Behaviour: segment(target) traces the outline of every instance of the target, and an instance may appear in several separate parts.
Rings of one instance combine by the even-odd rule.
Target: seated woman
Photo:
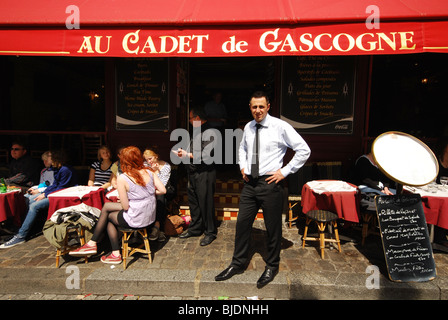
[[[110,240],[112,249],[112,253],[101,257],[102,263],[117,264],[121,263],[121,258],[118,227],[133,228],[142,228],[151,225],[155,219],[155,194],[164,194],[166,191],[164,186],[157,176],[144,167],[141,151],[137,147],[131,146],[122,150],[119,155],[121,168],[123,172],[117,179],[117,185],[120,201],[119,203],[111,202],[107,202],[102,209],[100,217],[95,227],[94,233],[90,241],[83,246],[69,253],[74,256],[83,256],[97,254],[97,242],[106,230]]]
[[[169,181],[171,173],[171,168],[170,164],[160,159],[158,154],[155,150],[150,148],[146,148],[143,153],[143,156],[145,160],[145,166],[147,167],[156,174],[164,185],[166,187]],[[165,237],[164,233],[160,231],[164,224],[166,218],[165,195],[157,195],[156,217],[156,221],[153,228],[150,232],[149,239],[152,240],[157,240],[164,241]]]
[[[154,149],[146,148],[143,153],[143,155],[145,162],[145,166],[150,168],[153,172],[157,174],[162,183],[166,186],[169,180],[171,172],[171,168],[170,164],[160,159],[158,154]]]
[[[49,202],[48,195],[53,192],[76,185],[77,183],[76,176],[73,170],[69,167],[65,165],[65,154],[61,151],[51,151],[52,168],[54,172],[54,180],[52,184],[45,189],[45,191],[32,200],[30,200],[29,207],[25,220],[18,232],[12,239],[0,246],[0,248],[8,248],[25,242],[34,223],[39,214],[43,213],[47,214],[49,206]]]
[[[89,175],[88,186],[100,186],[105,189],[109,188],[111,184],[110,180],[112,172],[111,169],[112,165],[111,154],[110,150],[107,146],[103,146],[98,149],[98,161],[91,164]]]

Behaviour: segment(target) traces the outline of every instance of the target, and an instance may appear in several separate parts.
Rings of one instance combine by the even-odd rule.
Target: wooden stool
[[[320,241],[321,257],[323,260],[324,256],[325,242],[337,243],[338,251],[341,252],[341,248],[337,226],[337,222],[338,216],[334,213],[328,211],[322,210],[313,210],[306,213],[306,224],[303,237],[302,238],[303,242],[302,245],[303,249],[305,246],[306,240],[315,241]],[[311,221],[315,221],[318,227],[319,237],[308,237],[307,234],[309,225]],[[325,230],[327,223],[331,223],[334,228],[335,239],[325,237]]]
[[[149,263],[152,263],[152,260],[150,247],[146,227],[142,228],[118,228],[123,233],[122,240],[122,249],[123,269],[126,269],[127,262],[127,258],[131,256],[137,252],[141,253],[145,253],[148,255]],[[136,247],[129,247],[129,239],[134,233],[140,235],[143,239],[143,243]]]
[[[289,228],[293,227],[292,226],[292,222],[298,219],[298,217],[293,217],[293,210],[292,210],[300,201],[301,203],[301,196],[299,195],[290,195],[288,196],[289,212],[289,218],[288,222],[289,224]]]
[[[79,246],[69,246],[68,243],[68,239],[70,234],[76,232],[78,237],[80,241],[81,246],[85,244],[85,229],[83,226],[79,225],[69,225],[66,229],[66,233],[62,247],[57,249],[56,256],[56,266],[58,269],[59,265],[60,257],[68,253],[72,250],[78,247]],[[86,264],[88,261],[88,257],[87,256],[84,258]]]
[[[365,238],[370,234],[373,234],[380,235],[378,232],[372,231],[374,229],[377,224],[377,218],[376,211],[367,210],[363,210],[361,213],[362,219],[362,241],[361,245],[364,246],[365,242]]]

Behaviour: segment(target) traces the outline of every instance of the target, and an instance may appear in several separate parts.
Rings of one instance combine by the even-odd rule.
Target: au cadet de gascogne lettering
[[[368,32],[359,34],[339,33],[335,34],[329,33],[323,33],[315,34],[306,32],[301,34],[280,32],[279,28],[272,30],[268,30],[261,33],[258,38],[242,39],[243,35],[221,36],[214,38],[212,34],[158,35],[145,35],[145,31],[141,30],[132,31],[117,39],[111,35],[84,35],[77,54],[108,54],[114,41],[119,41],[120,48],[126,56],[140,56],[195,55],[202,55],[207,54],[207,49],[226,55],[237,54],[241,55],[249,52],[252,46],[258,52],[271,55],[321,53],[338,52],[342,53],[359,52],[415,50],[414,31],[379,32]]]

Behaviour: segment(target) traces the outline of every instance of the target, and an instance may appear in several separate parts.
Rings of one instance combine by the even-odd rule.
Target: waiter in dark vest
[[[193,134],[190,143],[189,150],[179,149],[177,155],[182,158],[190,158],[186,165],[188,180],[187,193],[189,202],[190,214],[192,219],[188,229],[181,234],[179,238],[186,238],[199,236],[204,233],[205,235],[200,242],[200,246],[206,246],[213,242],[216,238],[217,232],[214,199],[216,176],[216,172],[213,159],[213,154],[216,142],[212,134],[206,130],[218,130],[209,128],[204,110],[198,107],[191,110],[189,116],[189,120],[193,128]]]
[[[252,225],[258,211],[262,208],[268,239],[268,255],[265,260],[266,264],[265,270],[257,282],[257,287],[261,288],[273,280],[278,272],[279,267],[282,231],[283,189],[281,181],[288,175],[295,172],[304,165],[310,155],[310,149],[307,144],[292,126],[284,121],[269,115],[270,104],[267,95],[261,91],[257,91],[252,95],[249,105],[254,120],[250,122],[245,126],[239,150],[239,163],[242,176],[245,182],[240,198],[239,211],[237,219],[234,252],[232,261],[229,267],[215,277],[216,281],[227,280],[236,274],[243,273],[248,263],[249,242]],[[289,163],[283,167],[283,159],[288,147],[296,153]]]

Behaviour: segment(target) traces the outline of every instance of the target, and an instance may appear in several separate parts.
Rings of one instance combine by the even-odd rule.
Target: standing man
[[[188,229],[181,234],[178,238],[187,238],[195,236],[200,236],[203,232],[205,235],[200,242],[200,246],[206,246],[215,240],[217,232],[214,202],[214,197],[216,177],[216,172],[212,155],[216,142],[212,137],[208,140],[206,130],[214,130],[209,128],[204,111],[200,108],[196,108],[190,111],[189,120],[193,128],[193,134],[188,151],[182,149],[178,149],[177,154],[180,158],[186,158],[189,160],[186,165],[188,176],[188,181],[187,192],[190,210],[190,214],[192,219]]]
[[[246,124],[239,150],[239,163],[242,176],[245,182],[240,198],[239,212],[236,225],[235,246],[232,262],[228,268],[215,277],[216,282],[226,280],[237,274],[243,273],[248,262],[249,242],[253,222],[260,207],[263,209],[263,215],[268,237],[266,267],[257,284],[258,289],[272,281],[278,272],[279,267],[282,231],[283,188],[280,182],[288,175],[295,172],[304,165],[310,155],[310,150],[307,144],[291,125],[282,120],[269,115],[270,104],[267,95],[261,91],[257,91],[251,97],[249,106],[254,120]],[[287,148],[291,148],[296,153],[286,166],[282,167],[284,158]]]

